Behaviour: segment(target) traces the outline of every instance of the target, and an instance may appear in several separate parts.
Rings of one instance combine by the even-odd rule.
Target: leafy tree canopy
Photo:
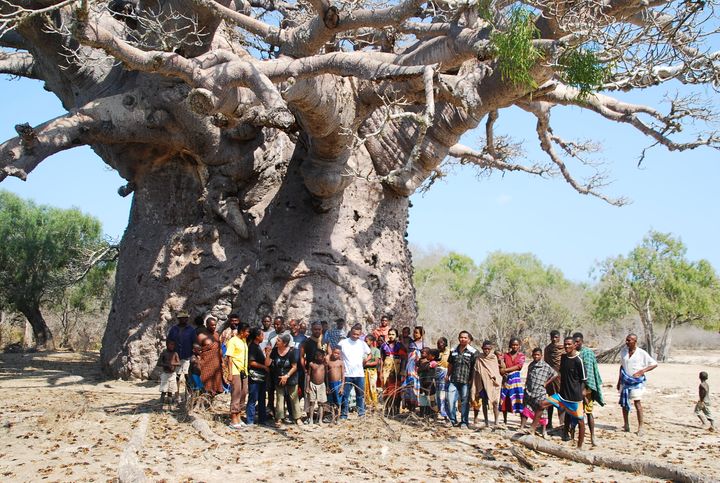
[[[4,191],[0,191],[0,297],[6,305],[24,314],[31,322],[38,344],[43,344],[50,339],[51,335],[40,313],[40,307],[62,295],[66,288],[83,280],[97,264],[104,261],[112,250],[102,236],[101,224],[98,220],[75,209],[60,209],[36,204]],[[101,272],[105,267],[92,274],[85,285],[92,287],[91,280],[102,276]]]
[[[665,358],[669,351],[671,331],[677,324],[694,323],[710,328],[720,327],[719,318],[720,282],[711,264],[705,260],[695,262],[687,259],[685,246],[680,239],[666,233],[650,231],[628,255],[609,258],[599,265],[600,288],[595,304],[595,316],[602,321],[623,316],[632,312],[638,313],[645,329],[645,344],[651,352],[656,352],[660,358]],[[657,323],[666,329],[662,338],[657,342],[654,329]]]

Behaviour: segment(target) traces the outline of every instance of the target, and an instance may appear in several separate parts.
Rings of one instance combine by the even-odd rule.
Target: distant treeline
[[[528,345],[539,345],[545,342],[549,331],[555,328],[565,333],[583,329],[599,348],[610,348],[622,342],[628,331],[638,331],[643,346],[661,361],[669,356],[674,328],[683,325],[693,325],[715,331],[720,328],[720,283],[714,268],[705,260],[691,261],[686,258],[686,249],[682,242],[670,234],[650,231],[629,254],[608,258],[593,267],[594,282],[590,284],[570,282],[559,269],[543,264],[534,254],[493,252],[477,265],[469,256],[441,250],[429,252],[414,248],[415,280],[420,322],[430,334],[447,336],[464,329],[470,330],[476,338],[487,338],[498,344],[506,344],[511,336],[517,336]]]

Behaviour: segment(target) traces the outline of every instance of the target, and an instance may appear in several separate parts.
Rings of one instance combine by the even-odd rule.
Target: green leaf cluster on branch
[[[601,89],[605,82],[609,79],[612,74],[611,67],[602,63],[593,51],[580,48],[580,49],[567,51],[559,58],[559,64],[562,66],[561,77],[565,83],[579,89],[579,98],[585,98],[589,95]]]
[[[499,68],[502,78],[516,85],[532,89],[537,88],[537,83],[529,72],[543,55],[531,42],[539,37],[539,31],[535,25],[534,15],[526,8],[518,7],[511,10],[508,17],[506,29],[495,31],[491,37],[492,44],[496,50]]]

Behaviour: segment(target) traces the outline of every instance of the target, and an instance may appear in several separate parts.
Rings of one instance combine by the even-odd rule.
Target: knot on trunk
[[[31,152],[34,144],[37,140],[37,134],[33,127],[28,123],[24,123],[15,125],[15,130],[19,136],[21,143],[23,147],[27,152]]]
[[[334,6],[330,6],[325,12],[323,18],[324,25],[329,29],[333,29],[337,28],[340,22],[340,17],[338,9]]]
[[[216,102],[216,98],[212,92],[206,89],[198,88],[190,91],[187,98],[188,105],[193,112],[202,115],[209,115],[215,111]]]

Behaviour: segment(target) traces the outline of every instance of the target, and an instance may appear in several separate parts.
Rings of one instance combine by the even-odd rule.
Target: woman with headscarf
[[[499,369],[504,378],[500,400],[500,409],[503,413],[503,419],[505,424],[507,424],[507,412],[521,413],[523,409],[523,404],[524,392],[520,373],[523,367],[525,360],[525,355],[520,349],[521,344],[519,338],[513,337],[509,343],[509,351],[503,355],[504,368]]]
[[[206,317],[205,322],[205,330],[198,333],[197,342],[200,346],[199,365],[200,363],[200,377],[206,391],[214,395],[223,392],[222,358],[220,337],[217,331],[217,319],[211,315]]]
[[[382,362],[381,382],[383,390],[383,403],[390,414],[399,412],[400,401],[399,394],[401,379],[402,366],[407,356],[407,350],[398,339],[398,333],[395,328],[391,328],[388,332],[386,342],[380,347]]]

